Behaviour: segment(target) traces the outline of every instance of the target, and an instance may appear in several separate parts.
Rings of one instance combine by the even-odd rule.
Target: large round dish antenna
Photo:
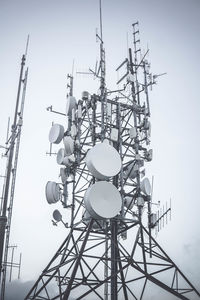
[[[50,143],[59,144],[62,139],[64,135],[64,127],[62,125],[58,124],[54,124],[51,128],[49,134],[49,141]]]
[[[98,143],[100,144],[96,144],[93,148],[88,151],[86,158],[86,163],[89,170],[92,174],[94,176],[98,179],[103,180],[110,179],[108,178],[118,174],[121,168],[121,159],[119,154],[115,148],[106,143]]]
[[[60,210],[54,210],[53,215],[53,219],[54,217],[55,221],[60,222],[62,220],[62,216],[60,212],[58,211]]]
[[[71,96],[68,96],[67,99],[66,110],[66,114],[67,116],[72,114],[72,109],[75,109],[76,107],[76,101],[75,97]]]
[[[141,183],[141,190],[145,195],[150,196],[151,194],[151,186],[150,182],[148,178],[144,178]]]
[[[73,154],[74,150],[74,139],[73,141],[72,137],[68,136],[65,136],[63,139],[63,141],[65,149],[66,155],[68,156],[72,154]]]
[[[58,202],[61,196],[60,188],[58,184],[56,182],[48,181],[46,185],[45,191],[47,202],[50,204]]]
[[[104,181],[100,181],[89,187],[84,196],[84,201],[87,212],[88,211],[92,218],[97,219],[107,219],[115,217],[120,211],[121,210],[122,202],[121,196],[117,188],[112,184],[108,182]]]

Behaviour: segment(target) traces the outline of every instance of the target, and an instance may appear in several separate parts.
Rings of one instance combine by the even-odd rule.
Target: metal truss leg
[[[89,226],[88,226],[86,234],[81,247],[79,254],[77,259],[70,279],[63,297],[63,300],[68,300],[68,298],[70,294],[73,282],[76,275],[77,270],[80,263],[81,258],[85,248],[92,226],[93,222],[93,220],[91,220]]]

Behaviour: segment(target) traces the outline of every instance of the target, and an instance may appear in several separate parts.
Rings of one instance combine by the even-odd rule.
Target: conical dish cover
[[[56,158],[57,162],[59,165],[63,164],[64,159],[65,155],[65,149],[62,148],[58,150],[60,151],[57,152],[57,157]]]
[[[106,143],[99,143],[89,150],[86,157],[86,163],[89,170],[92,174],[94,176],[98,179],[103,180],[109,179],[109,178],[118,174],[121,168],[121,159],[119,154],[115,148],[110,145]]]
[[[60,188],[58,184],[56,182],[48,181],[46,185],[45,191],[46,197],[47,202],[50,204],[58,202],[60,198]]]
[[[141,183],[141,190],[145,195],[150,196],[151,194],[151,186],[150,182],[148,178],[144,178]]]
[[[49,134],[49,141],[50,143],[59,144],[61,141],[64,135],[64,127],[62,125],[58,124],[54,124],[51,128]]]
[[[121,210],[122,202],[121,196],[117,188],[112,184],[106,181],[99,181],[89,187],[84,196],[84,201],[87,212],[88,211],[92,218],[97,219],[107,219],[115,217],[120,211]]]

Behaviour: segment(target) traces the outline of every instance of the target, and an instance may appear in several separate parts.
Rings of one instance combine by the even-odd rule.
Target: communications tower
[[[63,124],[53,124],[49,134],[50,144],[60,144],[56,159],[60,167],[61,183],[49,181],[46,186],[46,196],[48,203],[53,205],[60,200],[68,212],[70,209],[70,220],[65,224],[65,219],[57,209],[53,211],[54,225],[61,221],[67,229],[67,236],[26,297],[25,300],[54,299],[64,300],[71,299],[92,299],[113,300],[148,299],[148,289],[155,285],[180,299],[200,299],[200,294],[153,237],[153,232],[160,222],[170,211],[170,207],[159,217],[152,211],[152,187],[149,179],[145,175],[144,166],[152,160],[152,150],[150,146],[151,125],[150,116],[149,90],[155,82],[156,76],[152,76],[147,58],[148,50],[142,57],[140,47],[138,23],[132,24],[133,47],[128,49],[128,55],[116,70],[124,68],[125,72],[117,84],[123,83],[123,87],[112,91],[106,85],[106,74],[105,51],[102,34],[101,1],[100,4],[100,35],[96,34],[100,44],[100,56],[99,67],[94,71],[90,70],[100,81],[99,93],[93,94],[83,91],[81,99],[76,99],[73,94],[73,76],[69,74],[69,91],[66,102],[66,114],[63,114]],[[53,112],[52,107],[48,109]]]
[[[25,66],[28,47],[29,39],[28,35],[25,52],[22,56],[21,63],[17,93],[13,122],[11,128],[11,132],[9,136],[9,127],[8,125],[7,139],[5,145],[0,147],[5,150],[4,158],[7,158],[6,168],[2,193],[0,211],[0,300],[4,300],[5,298],[6,285],[7,275],[8,268],[10,268],[10,282],[11,280],[12,272],[13,268],[18,268],[18,279],[20,274],[21,260],[21,253],[20,256],[19,263],[13,262],[14,251],[17,246],[15,245],[10,245],[10,237],[13,208],[15,188],[16,179],[21,137],[23,122],[24,107],[25,103],[26,89],[28,77],[28,67],[25,71]],[[12,250],[10,258],[9,256],[9,250]]]

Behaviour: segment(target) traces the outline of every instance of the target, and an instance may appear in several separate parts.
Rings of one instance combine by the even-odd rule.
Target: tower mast
[[[76,300],[87,299],[115,300],[120,299],[130,300],[135,299],[141,300],[147,297],[148,282],[153,283],[168,293],[184,300],[189,299],[190,294],[200,298],[200,293],[184,275],[153,237],[152,233],[159,223],[159,219],[155,219],[151,211],[152,189],[150,181],[145,175],[144,165],[152,161],[152,149],[150,149],[150,135],[151,131],[148,89],[155,83],[151,81],[151,76],[147,76],[148,63],[146,59],[146,53],[139,62],[137,55],[138,51],[136,38],[138,22],[133,24],[134,36],[133,45],[135,49],[130,48],[127,57],[117,70],[125,65],[126,73],[118,82],[126,81],[122,89],[119,85],[116,91],[108,91],[105,82],[105,53],[103,41],[101,0],[100,1],[100,35],[96,35],[100,42],[100,65],[97,73],[92,72],[100,81],[100,93],[91,95],[85,90],[82,94],[82,98],[77,101],[75,97],[71,95],[67,96],[66,115],[69,121],[67,128],[60,124],[53,125],[50,131],[49,140],[51,144],[58,144],[62,142],[63,146],[57,151],[57,162],[61,167],[60,171],[62,183],[48,181],[46,187],[46,199],[48,203],[53,205],[60,200],[64,208],[71,208],[71,219],[68,226],[63,219],[62,214],[57,210],[53,211],[54,224],[63,223],[68,231],[68,235],[54,256],[43,271],[27,295],[25,300],[54,299],[68,300],[74,296]],[[71,194],[67,201],[63,201],[64,195],[63,191],[66,185]],[[162,274],[166,275],[167,279],[163,279]],[[53,285],[54,293],[50,292]]]
[[[17,94],[13,124],[11,128],[11,135],[8,141],[9,146],[6,152],[8,156],[6,171],[5,186],[3,191],[2,204],[2,208],[0,218],[0,278],[1,290],[0,299],[4,300],[5,291],[6,273],[8,252],[10,232],[12,213],[14,195],[16,175],[17,166],[19,151],[21,132],[22,123],[23,119],[23,114],[25,98],[26,87],[28,74],[28,68],[26,71],[24,76],[24,68],[26,60],[28,46],[29,40],[28,36],[25,52],[26,53],[22,55],[21,64]],[[22,86],[23,88],[22,97],[20,111],[19,109],[21,94]],[[14,166],[13,163],[13,157],[14,159]],[[11,183],[11,189],[10,186],[10,181]],[[9,199],[9,194],[10,196],[10,202]]]

